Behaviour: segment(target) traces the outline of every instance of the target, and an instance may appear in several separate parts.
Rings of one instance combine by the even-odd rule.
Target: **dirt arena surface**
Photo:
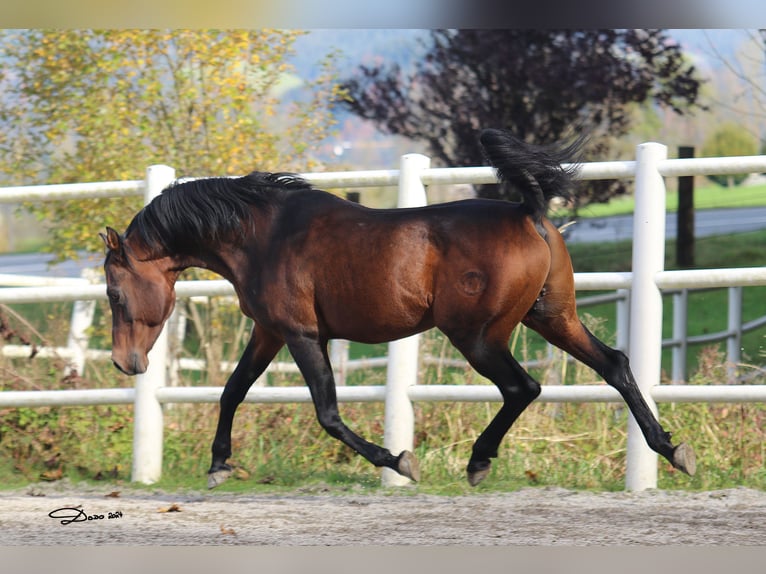
[[[599,493],[573,491],[557,488],[530,488],[508,493],[439,496],[398,492],[368,493],[317,487],[288,494],[251,495],[209,492],[171,493],[123,488],[116,497],[110,488],[87,487],[55,482],[0,494],[0,546],[92,546],[96,545],[213,546],[239,545],[256,546],[451,546],[679,546],[766,546],[766,492],[743,488],[697,493],[666,491]]]

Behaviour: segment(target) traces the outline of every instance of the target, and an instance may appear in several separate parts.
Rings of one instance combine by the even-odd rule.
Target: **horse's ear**
[[[106,246],[109,251],[121,254],[123,253],[122,239],[118,232],[116,232],[112,227],[106,227],[106,235],[102,233],[99,234]]]

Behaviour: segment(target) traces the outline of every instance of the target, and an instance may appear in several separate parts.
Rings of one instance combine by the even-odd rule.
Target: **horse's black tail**
[[[523,196],[522,205],[539,227],[546,213],[549,201],[556,196],[567,200],[571,199],[573,183],[572,178],[578,167],[579,153],[587,138],[581,137],[568,146],[552,145],[541,146],[527,143],[517,138],[507,131],[494,129],[484,129],[480,135],[480,141],[489,163],[496,169],[501,180],[514,186]],[[571,163],[565,170],[561,163]]]

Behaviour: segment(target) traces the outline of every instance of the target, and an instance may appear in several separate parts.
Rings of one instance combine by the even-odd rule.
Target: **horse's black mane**
[[[235,178],[220,177],[191,180],[173,184],[168,187],[137,214],[126,230],[126,237],[136,232],[144,245],[151,251],[151,259],[167,254],[184,254],[193,253],[203,246],[222,241],[235,241],[252,231],[252,206],[264,207],[278,204],[292,191],[313,189],[306,181],[294,174],[254,172],[246,176]]]

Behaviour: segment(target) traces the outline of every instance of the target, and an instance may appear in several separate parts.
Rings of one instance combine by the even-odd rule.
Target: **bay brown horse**
[[[407,209],[370,209],[313,188],[294,174],[253,173],[241,178],[208,178],[171,185],[135,216],[123,236],[107,227],[105,271],[113,321],[113,363],[129,376],[146,371],[147,355],[175,305],[174,283],[183,269],[194,266],[212,270],[233,283],[243,313],[253,320],[252,335],[223,392],[207,482],[212,489],[230,476],[231,434],[234,413],[254,381],[286,344],[309,387],[320,426],[378,467],[388,467],[413,480],[419,480],[418,460],[408,450],[396,455],[354,433],[340,418],[327,344],[333,337],[367,343],[391,341],[435,327],[441,330],[477,371],[498,386],[504,402],[475,443],[467,467],[468,480],[473,486],[485,478],[501,441],[517,417],[540,394],[540,386],[509,352],[511,331],[521,322],[590,367],[619,391],[639,425],[649,446],[687,474],[695,473],[694,450],[684,442],[675,447],[641,395],[624,354],[603,344],[584,327],[576,313],[573,270],[563,238],[545,215],[550,198],[570,196],[572,171],[563,170],[560,163],[570,161],[577,146],[531,146],[500,130],[486,130],[480,135],[484,151],[503,182],[514,185],[524,197],[521,203],[475,199]]]

